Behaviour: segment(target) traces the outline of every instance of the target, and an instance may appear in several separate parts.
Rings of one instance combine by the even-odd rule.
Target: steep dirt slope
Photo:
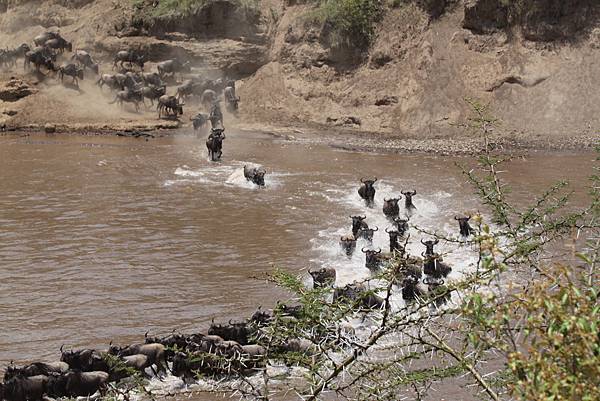
[[[594,72],[600,60],[600,30],[596,26],[598,19],[584,25],[585,29],[560,31],[567,35],[554,40],[527,40],[523,33],[526,29],[497,29],[495,10],[468,14],[469,6],[477,2],[469,1],[451,5],[439,18],[434,19],[414,2],[388,11],[379,26],[378,36],[365,62],[357,67],[349,69],[332,59],[330,50],[323,46],[319,29],[305,25],[302,18],[310,7],[301,5],[286,8],[277,26],[269,64],[261,68],[243,88],[242,96],[261,100],[243,106],[246,117],[278,124],[316,123],[418,138],[448,136],[464,132],[462,127],[471,112],[464,98],[474,98],[490,104],[495,113],[503,122],[505,131],[511,136],[544,139],[577,135],[595,135],[600,127],[598,114],[600,75]],[[539,37],[528,31],[533,39],[557,38],[538,26]],[[470,24],[475,27],[472,31],[461,26]],[[597,7],[587,11],[597,13]]]

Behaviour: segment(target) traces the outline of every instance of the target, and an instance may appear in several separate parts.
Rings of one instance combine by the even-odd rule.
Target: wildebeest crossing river
[[[208,162],[204,141],[184,134],[150,140],[95,136],[0,136],[0,366],[40,359],[57,360],[59,346],[107,348],[109,341],[124,344],[138,341],[147,330],[153,335],[206,329],[214,317],[216,322],[248,317],[260,304],[267,309],[286,294],[263,281],[252,278],[279,266],[300,273],[313,265],[338,268],[338,285],[368,276],[360,241],[352,259],[346,258],[338,244],[339,237],[351,233],[350,214],[366,214],[371,227],[378,226],[373,247],[387,249],[386,220],[381,212],[383,198],[414,189],[416,211],[410,223],[433,230],[455,232],[459,229],[453,215],[477,211],[480,206],[454,162],[474,163],[471,159],[414,155],[372,154],[335,150],[326,146],[286,142],[266,135],[229,132],[221,163]],[[571,179],[576,201],[584,199],[586,181],[594,154],[541,154],[514,160],[505,177],[515,186],[514,200],[526,200],[558,179]],[[458,274],[473,261],[470,249],[445,244],[440,247]],[[357,192],[360,177],[379,177],[374,208],[367,211]],[[266,187],[260,189],[244,179],[243,166],[255,163],[267,168]],[[420,235],[414,232],[414,253],[421,253]]]

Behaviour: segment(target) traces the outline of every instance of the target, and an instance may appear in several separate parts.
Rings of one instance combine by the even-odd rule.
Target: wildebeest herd
[[[425,248],[420,257],[409,256],[406,249],[410,236],[409,218],[417,211],[412,199],[417,195],[417,191],[400,191],[404,198],[404,216],[399,215],[401,210],[399,203],[402,199],[400,195],[393,198],[384,198],[382,212],[391,225],[384,230],[389,238],[389,252],[384,252],[380,249],[371,249],[365,246],[361,250],[365,255],[365,267],[373,273],[378,273],[383,266],[390,262],[393,269],[394,283],[402,288],[402,298],[406,301],[411,301],[419,297],[433,296],[439,306],[448,300],[448,296],[445,281],[452,269],[433,248],[440,242],[437,238],[420,241]],[[351,233],[340,238],[339,243],[345,255],[351,257],[355,251],[359,240],[364,240],[367,244],[372,245],[375,233],[379,231],[379,227],[369,227],[366,216],[355,215],[351,217]],[[362,179],[358,192],[368,208],[372,208],[375,200],[377,178],[372,179]],[[310,272],[316,285],[322,285],[335,282],[337,272],[332,268],[321,268]],[[366,290],[363,284],[352,283],[342,288],[335,288],[334,298],[342,295],[353,299]],[[454,216],[459,225],[459,233],[464,239],[475,233],[469,222],[472,216]],[[368,307],[381,306],[384,300],[375,295],[370,295],[365,302]]]
[[[200,130],[211,123],[211,131],[206,143],[211,160],[215,161],[220,158],[224,130],[221,103],[224,99],[226,110],[233,114],[237,112],[240,99],[236,94],[235,80],[224,77],[209,79],[200,75],[193,75],[189,78],[192,69],[189,61],[183,62],[177,59],[164,60],[158,63],[155,72],[144,72],[144,67],[147,61],[145,55],[133,49],[118,51],[113,58],[110,73],[100,73],[100,63],[94,59],[88,51],[80,49],[73,50],[72,44],[56,32],[46,32],[33,38],[34,46],[24,43],[13,49],[0,50],[0,67],[15,67],[19,58],[24,60],[24,69],[28,70],[33,67],[37,73],[46,75],[55,74],[63,83],[65,76],[71,78],[71,84],[79,89],[79,83],[88,72],[96,76],[95,80],[100,89],[107,88],[115,94],[110,104],[117,104],[123,107],[127,104],[132,104],[136,111],[140,111],[140,104],[154,106],[155,102],[159,120],[164,117],[177,119],[182,114],[185,101],[190,98],[197,98],[204,110],[191,119],[194,130]],[[167,82],[177,83],[177,74],[182,80],[181,84],[173,86],[173,94],[167,94]],[[57,60],[62,57],[68,61],[60,65]],[[65,52],[73,52],[70,57],[64,55]],[[183,74],[187,74],[188,78],[183,80]]]
[[[86,349],[67,350],[60,346],[60,362],[36,362],[19,368],[11,363],[6,369],[0,388],[0,399],[11,401],[41,400],[45,397],[57,398],[66,397],[89,396],[98,392],[102,397],[112,385],[135,375],[147,378],[149,370],[160,377],[170,370],[173,375],[186,379],[196,378],[198,374],[223,377],[233,374],[247,374],[266,364],[266,348],[256,342],[261,337],[261,329],[273,319],[273,312],[263,311],[259,308],[249,319],[241,322],[229,322],[225,324],[212,324],[206,333],[183,334],[174,332],[164,337],[149,337],[147,332],[143,342],[121,347],[112,344],[105,350]],[[270,345],[273,352],[310,352],[311,344],[299,339],[291,339]],[[291,317],[299,312],[297,308],[278,303],[276,310],[279,315]]]

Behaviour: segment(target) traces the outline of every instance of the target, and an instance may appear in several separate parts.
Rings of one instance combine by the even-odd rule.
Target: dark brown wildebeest
[[[249,167],[245,165],[244,168],[244,175],[247,181],[250,181],[259,186],[265,186],[264,178],[267,171],[262,167]]]
[[[158,117],[161,118],[163,111],[167,116],[171,115],[175,117],[183,114],[183,107],[186,103],[180,103],[176,97],[171,95],[163,95],[158,99],[157,108],[158,113]]]
[[[409,191],[405,192],[406,191],[401,191],[401,194],[405,196],[405,208],[410,215],[416,208],[414,205],[412,200],[413,196],[417,194],[416,190],[411,191],[413,192]]]
[[[458,221],[459,225],[459,229],[461,236],[466,237],[467,237],[474,233],[474,229],[470,226],[469,221],[471,218],[471,216],[465,216],[461,217],[455,216],[454,219]]]
[[[313,280],[313,287],[316,288],[325,287],[334,285],[336,278],[336,269],[332,267],[325,267],[315,270],[310,270],[308,271],[311,276]]]
[[[60,77],[62,83],[65,75],[72,77],[72,83],[78,87],[78,79],[84,79],[84,72],[83,68],[81,68],[74,64],[70,63],[70,64],[59,66],[58,70]]]
[[[377,180],[376,176],[373,180],[367,180],[363,178],[360,180],[362,184],[358,191],[359,196],[365,201],[367,206],[370,207],[373,205],[376,192],[374,185]]]
[[[366,216],[349,216],[352,220],[352,233],[355,238],[357,238],[360,230],[368,228],[368,224],[363,220],[366,220]]]
[[[398,202],[400,201],[401,197],[396,197],[398,198],[384,198],[384,203],[382,209],[384,214],[387,218],[392,220],[398,217],[399,215],[399,209]]]
[[[96,74],[100,73],[99,72],[99,64],[94,61],[91,56],[87,51],[81,50],[76,50],[76,52],[72,55],[71,59],[79,63],[84,69],[88,68]]]
[[[114,59],[113,65],[113,69],[117,67],[119,64],[122,69],[125,62],[131,65],[137,65],[143,70],[145,59],[144,55],[138,55],[134,50],[130,49],[129,50],[125,50],[117,52]]]
[[[50,49],[59,51],[61,53],[67,50],[70,52],[72,51],[72,44],[61,37],[50,39],[44,43],[44,47],[46,47]]]
[[[356,247],[356,238],[352,235],[348,235],[346,236],[342,236],[340,239],[340,245],[344,251],[346,255],[350,257],[353,254]]]
[[[222,153],[222,145],[225,138],[224,129],[213,128],[209,136],[206,141],[206,146],[208,150],[209,159],[212,161],[217,161],[221,159]]]

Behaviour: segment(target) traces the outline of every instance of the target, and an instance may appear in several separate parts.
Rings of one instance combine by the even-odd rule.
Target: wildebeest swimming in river
[[[456,216],[454,217],[457,222],[458,220],[460,233],[463,237],[467,237],[471,235],[474,231],[472,227],[470,226],[469,221],[471,218],[471,216],[461,217]]]
[[[244,166],[244,175],[247,181],[250,181],[259,186],[265,186],[264,177],[267,171],[262,167],[252,167]]]
[[[208,154],[211,161],[217,161],[221,159],[222,153],[222,143],[225,138],[224,129],[220,128],[213,128],[209,136],[206,141],[206,145],[208,150]]]
[[[374,185],[377,180],[377,177],[372,180],[366,180],[363,178],[360,179],[362,184],[358,191],[360,197],[365,200],[367,206],[370,207],[373,205],[376,191]]]

